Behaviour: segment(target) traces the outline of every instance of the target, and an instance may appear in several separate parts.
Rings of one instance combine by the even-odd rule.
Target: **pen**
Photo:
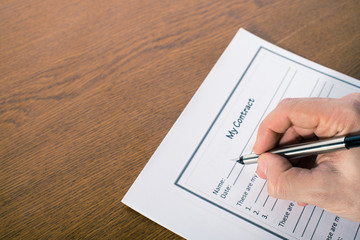
[[[302,143],[280,147],[269,151],[271,153],[277,154],[289,159],[321,154],[336,151],[358,147],[360,147],[360,134],[356,135],[352,135],[332,138]],[[244,155],[234,160],[239,163],[244,165],[256,163],[258,159],[259,155],[255,154],[247,154],[249,155]]]

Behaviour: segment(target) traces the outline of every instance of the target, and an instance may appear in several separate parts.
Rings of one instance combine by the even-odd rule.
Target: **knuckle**
[[[281,107],[289,106],[293,105],[296,100],[297,99],[291,98],[285,98],[281,100],[278,106]]]
[[[360,128],[360,101],[351,101],[347,108],[346,113],[346,120],[348,127],[356,128]]]
[[[360,103],[360,93],[358,92],[353,93],[349,94],[344,97],[343,98],[343,99],[347,99],[348,101],[352,101],[356,103],[356,101],[359,105]]]
[[[346,99],[347,99],[348,104],[347,104],[349,111],[355,114],[359,115],[360,113],[360,93],[353,93],[349,95],[348,95]]]

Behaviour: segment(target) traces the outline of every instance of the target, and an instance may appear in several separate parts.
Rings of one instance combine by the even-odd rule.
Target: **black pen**
[[[345,136],[308,142],[285,146],[274,149],[268,152],[283,156],[289,159],[298,158],[308,156],[321,154],[336,151],[358,147],[360,147],[360,135],[348,135],[350,136]],[[249,155],[244,155],[234,160],[239,163],[244,165],[256,163],[258,159],[259,155],[255,154],[247,154]]]

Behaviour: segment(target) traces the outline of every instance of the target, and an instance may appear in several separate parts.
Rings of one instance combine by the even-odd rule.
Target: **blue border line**
[[[341,79],[335,77],[303,64],[284,56],[271,50],[264,47],[260,46],[239,80],[218,113],[198,145],[178,177],[174,184],[178,187],[192,194],[209,203],[214,205],[219,208],[247,222],[252,224],[257,227],[282,239],[288,239],[248,219],[217,204],[190,190],[182,186],[178,183],[181,178],[192,160],[197,153],[202,144],[205,140],[209,133],[233,95],[240,83],[248,71],[250,67],[259,53],[262,49],[266,50],[274,54],[296,63],[302,66],[310,69],[337,80],[348,84],[358,88],[360,88],[360,86],[353,84]]]
[[[188,192],[198,197],[203,200],[212,204],[223,210],[240,218],[256,226],[257,227],[262,229],[280,238],[285,240],[288,239],[276,233],[271,231],[272,230],[267,229],[260,225],[247,219],[242,216],[227,209],[223,207],[222,206],[210,201],[202,196],[197,194],[190,190],[176,183],[175,185],[182,189],[183,189]]]
[[[260,47],[274,54],[279,56],[296,63],[302,66],[310,69],[320,73],[329,77],[333,78],[337,80],[345,83],[355,87],[360,88],[360,86],[357,85],[346,81],[323,72],[316,69],[308,66],[302,63],[298,62],[294,60],[284,56],[271,50],[264,47]]]
[[[261,47],[260,47],[253,58],[240,79],[237,83],[227,99],[217,115],[207,131],[197,147],[189,160],[182,171],[181,172],[175,183],[175,185],[179,185],[177,184],[180,179],[188,166],[204,141],[215,123],[221,114],[227,104],[231,98],[233,94],[239,85],[241,81],[247,72],[253,62],[257,56],[261,49]]]
[[[360,223],[355,234],[354,239],[355,240],[359,231],[360,225]]]

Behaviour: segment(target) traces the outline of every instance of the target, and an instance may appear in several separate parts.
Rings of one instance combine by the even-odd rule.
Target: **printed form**
[[[241,28],[237,34],[155,153],[125,197],[123,202],[141,213],[185,238],[240,239],[360,239],[359,223],[343,219],[320,208],[310,205],[303,207],[294,202],[272,198],[267,193],[266,181],[256,175],[256,164],[245,166],[229,160],[244,154],[251,153],[258,127],[262,120],[283,98],[304,97],[315,97],[338,98],[353,92],[360,92],[360,81],[321,66],[277,47],[259,38]]]

